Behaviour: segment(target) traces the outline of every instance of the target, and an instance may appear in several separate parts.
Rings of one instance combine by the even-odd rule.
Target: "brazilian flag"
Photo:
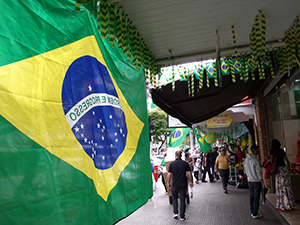
[[[230,71],[229,60],[222,60],[221,63],[221,72],[223,76],[226,75],[230,75]]]
[[[198,67],[194,69],[194,72],[196,79],[200,79],[200,77],[203,77],[203,73],[204,71],[202,63],[201,65],[198,65]]]
[[[210,63],[212,64],[207,64],[205,69],[206,69],[207,76],[210,78],[214,78],[216,76],[216,72],[215,63]]]
[[[264,69],[271,68],[272,66],[272,62],[271,57],[269,52],[267,53],[261,58],[262,62],[262,68]]]
[[[234,74],[238,74],[243,73],[243,68],[242,70],[243,66],[242,61],[240,58],[236,58],[232,60],[232,62],[234,70]]]
[[[212,148],[210,144],[205,141],[205,139],[199,136],[198,137],[197,130],[194,128],[193,127],[194,133],[198,141],[201,151],[202,152],[204,153],[208,153]]]
[[[180,147],[183,141],[188,133],[190,129],[191,128],[173,128],[171,132],[171,134],[169,140],[168,146],[171,147]]]
[[[248,71],[251,72],[256,70],[256,65],[255,61],[254,61],[252,56],[250,55],[246,56],[245,57],[245,66],[249,67],[248,68]]]
[[[183,74],[181,72],[180,75],[180,81],[188,81],[190,74],[188,74],[185,70]]]
[[[54,1],[50,0],[16,0],[14,1],[1,1],[0,6],[1,29],[0,44],[1,48],[0,55],[0,141],[0,225],[23,224],[41,224],[45,225],[62,224],[112,224],[122,219],[148,201],[153,192],[149,151],[149,133],[144,76],[143,71],[135,69],[118,48],[112,48],[108,40],[101,39],[97,29],[97,22],[83,6],[80,13],[75,11],[75,1],[67,0]]]

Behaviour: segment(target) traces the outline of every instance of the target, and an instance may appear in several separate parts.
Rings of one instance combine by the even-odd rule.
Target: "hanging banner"
[[[149,153],[149,126],[146,99],[144,72],[133,68],[120,48],[113,48],[107,39],[101,39],[97,30],[97,23],[88,10],[81,5],[79,14],[74,8],[76,1],[24,0],[22,1],[2,1],[0,9],[0,17],[2,26],[0,40],[1,49],[0,54],[0,137],[1,141],[0,174],[0,218],[1,224],[41,224],[45,225],[62,224],[99,224],[114,224],[147,202],[153,194],[151,167]]]
[[[229,127],[230,123],[231,125],[232,119],[228,114],[222,114],[217,116],[216,116],[208,120],[207,121],[207,128],[216,128],[225,127]]]

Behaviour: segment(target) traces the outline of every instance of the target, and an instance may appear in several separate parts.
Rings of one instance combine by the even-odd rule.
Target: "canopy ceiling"
[[[284,34],[299,14],[299,0],[284,1],[280,0],[252,0],[248,1],[230,0],[225,1],[213,0],[208,1],[200,0],[119,0],[118,5],[123,6],[123,10],[136,28],[151,52],[155,58],[155,64],[159,66],[177,65],[183,63],[200,61],[216,57],[217,39],[217,32],[220,39],[220,56],[223,57],[231,55],[236,56],[242,54],[250,53],[250,46],[249,36],[257,15],[261,16],[260,11],[266,16],[266,51],[285,45]],[[215,87],[212,83],[208,89],[205,84],[202,89],[196,92],[194,97],[188,96],[188,82],[176,81],[174,91],[171,83],[161,87],[152,89],[153,102],[169,114],[189,126],[208,119],[224,111],[235,104],[240,103],[244,97],[254,98],[266,82],[266,79],[262,80],[257,79],[253,81],[232,83],[231,76],[224,76],[221,87]],[[232,26],[234,26],[237,50],[236,54],[233,42]],[[197,89],[199,80],[195,80],[195,90]],[[108,3],[117,3],[113,0],[108,0]]]
[[[190,126],[208,119],[221,113],[232,106],[241,102],[246,98],[250,99],[255,97],[267,80],[258,80],[258,74],[256,74],[256,80],[250,80],[247,82],[240,82],[236,84],[232,83],[231,76],[224,76],[223,79],[222,87],[213,87],[207,88],[205,84],[201,90],[195,92],[194,98],[188,95],[188,86],[186,81],[177,81],[175,84],[176,90],[172,92],[172,83],[168,84],[160,89],[152,89],[151,91],[153,102],[167,113],[174,117],[179,119],[183,123]],[[199,85],[198,80],[196,80],[196,88]]]
[[[277,0],[252,0],[248,1],[230,0],[223,1],[215,0],[206,1],[202,0],[120,0],[108,0],[108,3],[118,2],[119,5],[125,7],[123,9],[139,32],[144,41],[156,58],[156,64],[170,65],[196,61],[215,57],[217,36],[216,31],[217,29],[220,39],[221,56],[225,56],[229,54],[234,54],[231,26],[234,25],[235,29],[236,43],[238,47],[238,53],[250,52],[249,43],[249,35],[256,16],[260,10],[266,15],[266,36],[267,48],[275,47],[283,44],[282,40],[285,32],[299,13],[299,0],[291,0],[287,1]]]

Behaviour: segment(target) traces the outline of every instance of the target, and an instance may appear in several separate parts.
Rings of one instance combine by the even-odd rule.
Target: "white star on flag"
[[[75,129],[75,132],[79,132],[79,128],[77,126],[73,129]]]

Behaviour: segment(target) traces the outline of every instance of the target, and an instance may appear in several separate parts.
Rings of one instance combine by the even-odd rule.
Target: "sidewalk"
[[[222,185],[220,180],[214,183],[209,183],[211,182],[195,184],[193,191],[194,195],[189,204],[187,204],[186,211],[186,221],[182,221],[173,219],[172,207],[169,203],[169,197],[164,192],[164,188],[160,178],[156,185],[157,187],[152,199],[152,201],[148,201],[146,204],[126,218],[118,222],[117,225],[128,225],[154,224],[158,225],[181,224],[195,224],[199,225],[204,224],[219,225],[245,224],[249,225],[253,224],[258,225],[264,225],[289,224],[286,219],[283,218],[282,214],[275,210],[274,206],[268,201],[264,204],[260,206],[260,211],[263,215],[263,218],[257,219],[252,219],[250,215],[249,202],[249,189],[238,189],[234,186],[228,186],[228,194],[223,194]],[[299,212],[299,208],[288,213],[295,217]],[[293,221],[292,225],[300,224],[300,220],[298,219]]]
[[[289,211],[277,211],[292,225],[296,225],[300,224],[300,215],[299,202],[296,202],[296,205],[295,210]],[[266,195],[271,204],[275,207],[276,201],[276,194],[271,193]]]

